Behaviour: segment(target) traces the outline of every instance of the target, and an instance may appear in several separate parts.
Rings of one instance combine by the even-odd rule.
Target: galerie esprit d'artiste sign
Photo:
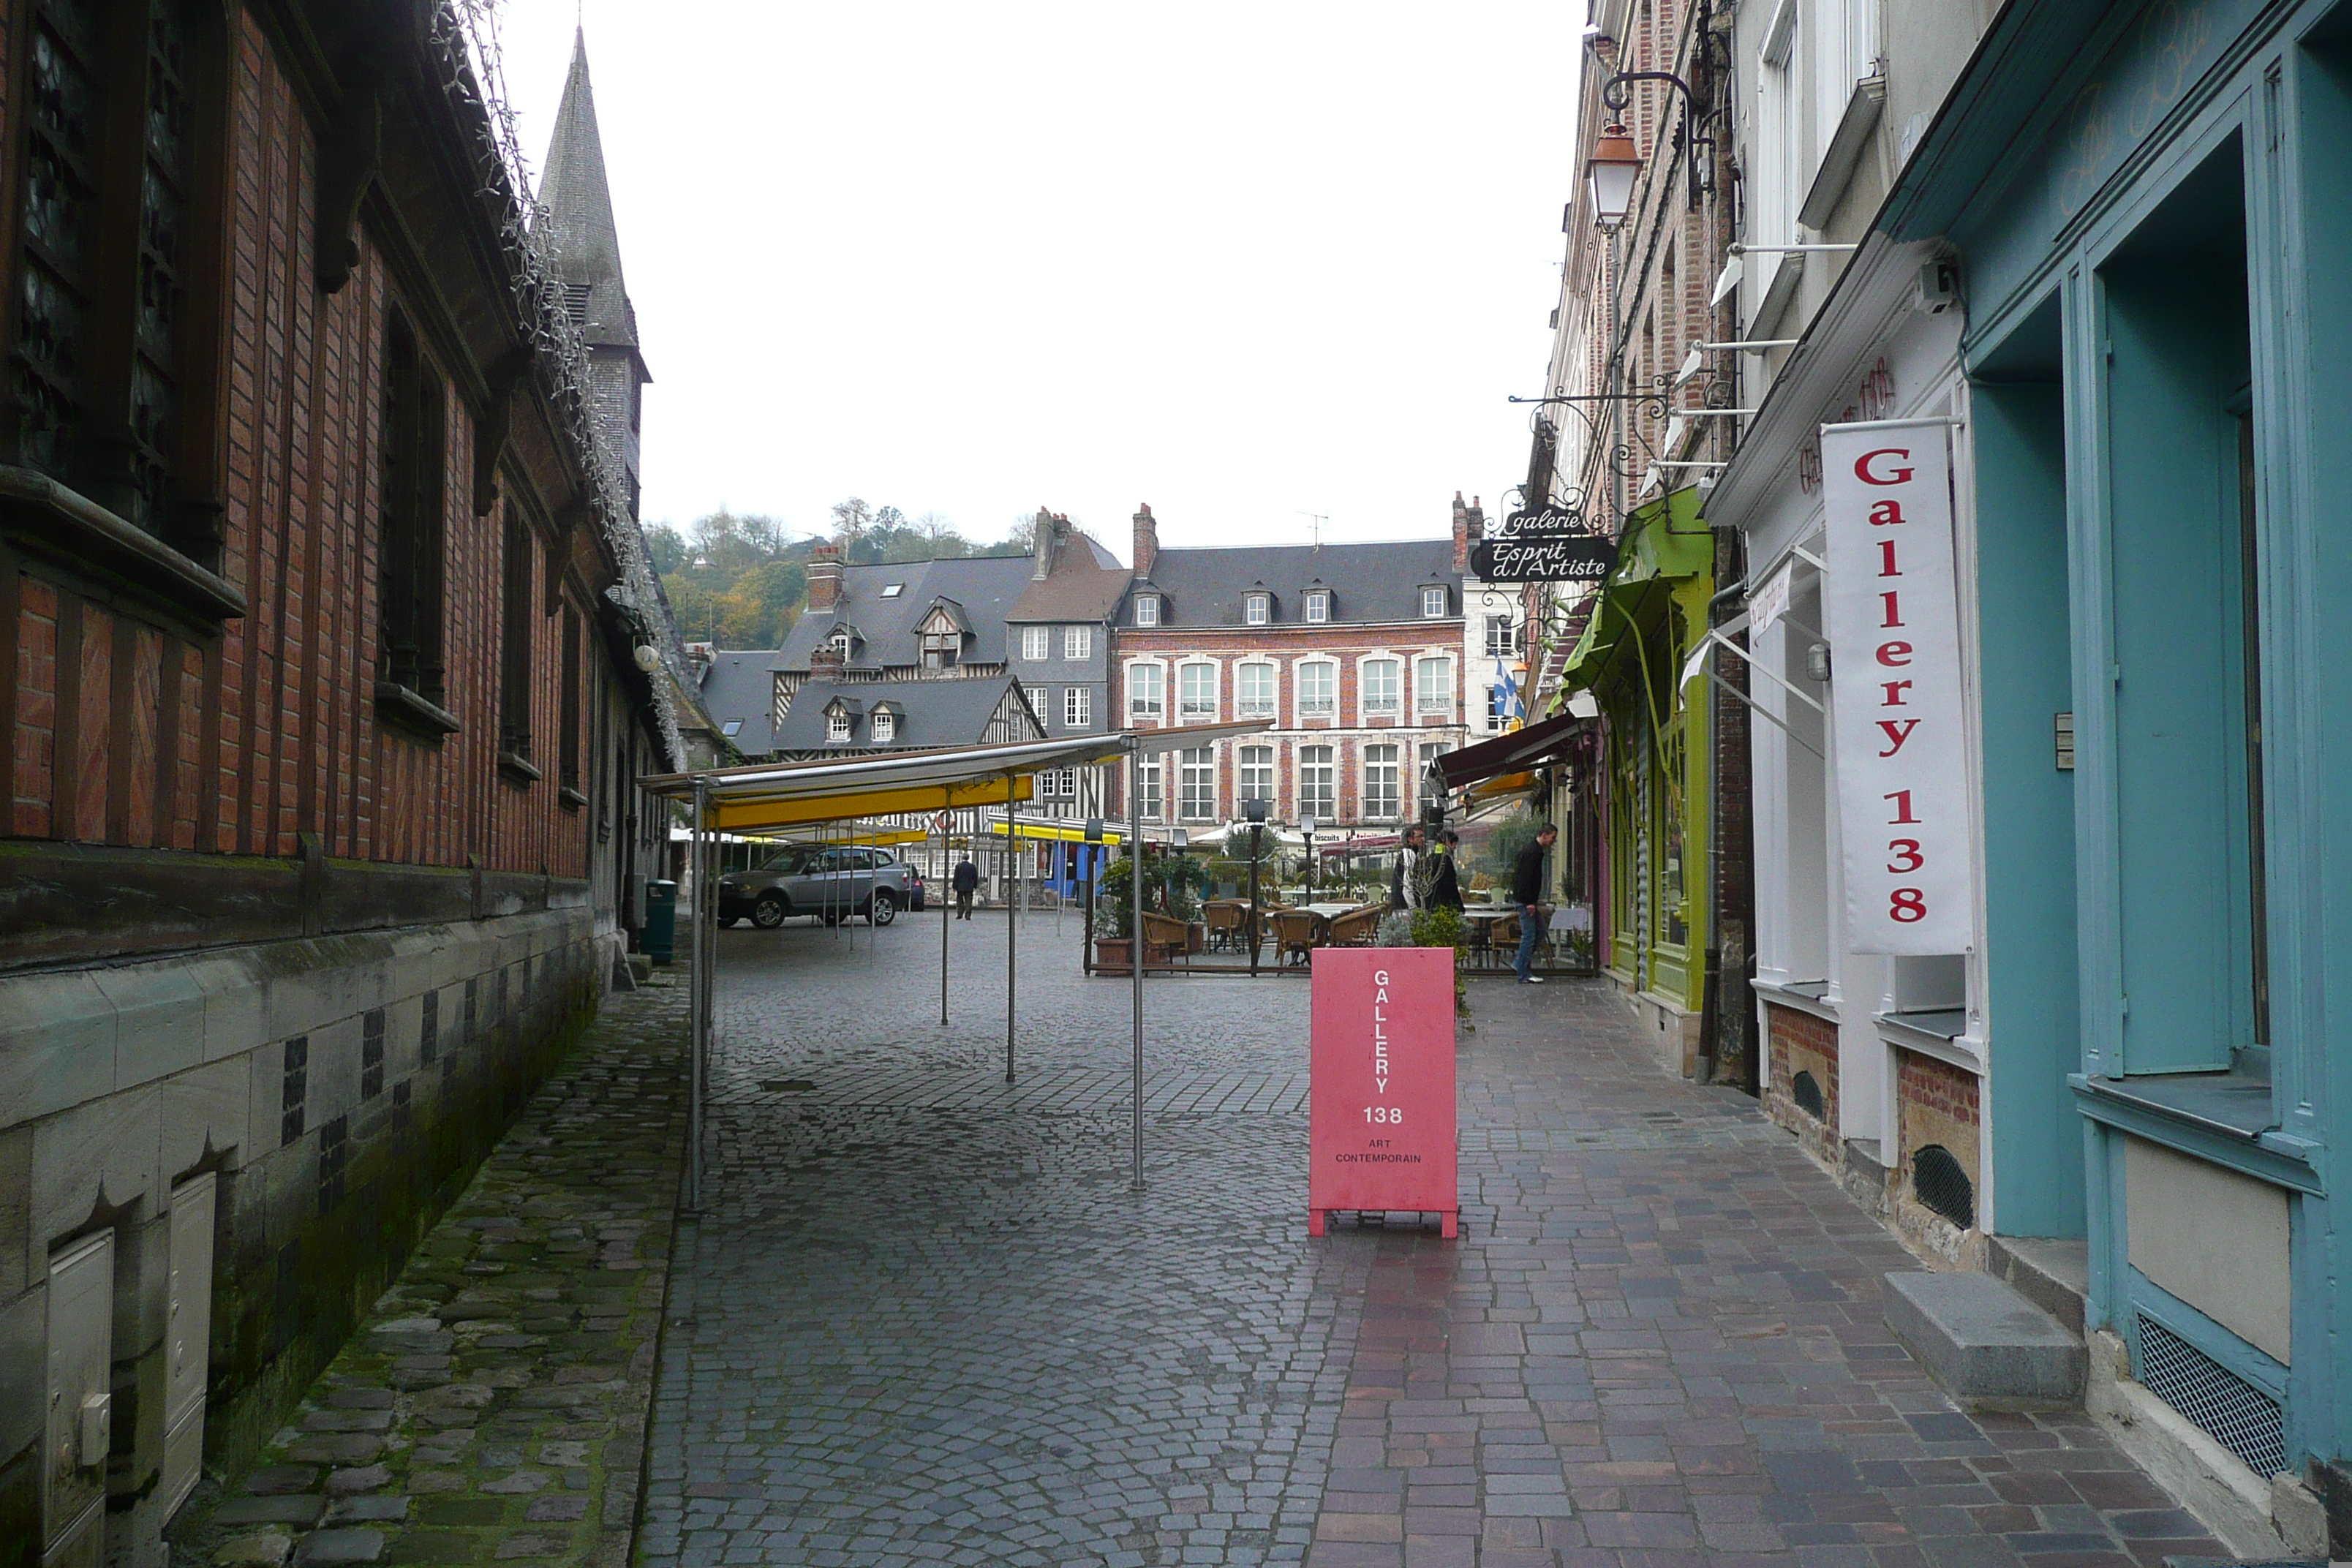
[[[1331,1211],[1438,1213],[1445,1237],[1458,1234],[1454,952],[1448,948],[1321,948],[1313,952],[1309,1234],[1321,1235]]]

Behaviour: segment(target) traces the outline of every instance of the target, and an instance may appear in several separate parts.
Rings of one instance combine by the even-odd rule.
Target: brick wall
[[[1834,1166],[1842,1161],[1843,1145],[1839,1131],[1839,1043],[1837,1025],[1814,1015],[1776,1004],[1765,1004],[1769,1068],[1764,1100],[1766,1110],[1775,1121],[1795,1132],[1810,1151]],[[1825,1106],[1819,1119],[1796,1104],[1792,1087],[1797,1073],[1809,1071],[1819,1085]]]
[[[1960,1227],[1949,1216],[1931,1211],[1919,1200],[1914,1163],[1920,1151],[1933,1145],[1946,1149],[1966,1174],[1978,1205],[1983,1201],[1979,1152],[1980,1084],[1977,1075],[1959,1066],[1913,1051],[1898,1048],[1896,1075],[1897,1142],[1892,1184],[1895,1194],[1894,1219],[1898,1227],[1919,1243],[1949,1258],[1967,1258],[1979,1227]]]
[[[387,310],[396,293],[384,256],[363,232],[359,267],[341,291],[322,294],[312,280],[315,133],[252,13],[243,13],[235,39],[228,210],[222,577],[246,595],[248,612],[211,634],[0,547],[0,624],[10,627],[14,681],[0,683],[0,738],[9,752],[7,831],[18,837],[231,855],[289,858],[308,833],[332,857],[444,866],[584,876],[588,841],[582,816],[558,803],[561,618],[530,616],[531,730],[544,779],[522,788],[500,783],[496,769],[505,503],[479,518],[471,510],[474,418],[453,381],[445,445],[446,689],[459,729],[436,746],[380,723],[375,711],[380,381]],[[564,559],[553,540],[541,540],[541,572]],[[542,574],[530,601],[550,606]]]

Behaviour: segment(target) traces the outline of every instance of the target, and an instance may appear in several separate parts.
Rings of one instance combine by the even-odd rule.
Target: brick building
[[[1240,801],[1265,795],[1284,823],[1313,816],[1319,828],[1391,830],[1420,809],[1420,779],[1430,760],[1465,741],[1463,593],[1469,540],[1458,526],[1454,538],[1397,542],[1163,549],[1149,506],[1134,514],[1134,579],[1118,619],[1113,675],[1116,704],[1127,726],[1151,727],[1272,718],[1273,731],[1143,763],[1143,820],[1215,828],[1240,816]],[[1123,782],[1109,790],[1113,815],[1127,815]]]
[[[597,1004],[627,935],[632,889],[664,822],[632,781],[680,762],[674,642],[634,521],[635,374],[598,402],[583,339],[612,335],[566,291],[577,281],[627,316],[582,56],[543,196],[558,214],[595,197],[605,256],[548,265],[529,234],[520,166],[468,67],[467,23],[446,5],[5,1],[6,189],[0,214],[11,397],[0,437],[0,779],[7,782],[0,945],[0,1563],[160,1563],[162,1529],[205,1463],[233,1469],[257,1449]]]

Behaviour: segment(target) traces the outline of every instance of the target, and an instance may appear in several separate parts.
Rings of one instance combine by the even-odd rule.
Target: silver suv
[[[829,925],[860,915],[877,926],[889,924],[901,908],[920,908],[919,884],[908,867],[883,849],[858,846],[792,845],[787,847],[757,868],[723,875],[718,884],[719,921],[724,926],[747,917],[759,928],[774,929],[794,915],[814,915]]]

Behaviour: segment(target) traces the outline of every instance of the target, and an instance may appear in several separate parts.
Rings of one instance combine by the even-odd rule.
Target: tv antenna
[[[1319,549],[1319,535],[1321,527],[1328,521],[1328,514],[1301,510],[1295,514],[1310,518],[1312,548]]]

